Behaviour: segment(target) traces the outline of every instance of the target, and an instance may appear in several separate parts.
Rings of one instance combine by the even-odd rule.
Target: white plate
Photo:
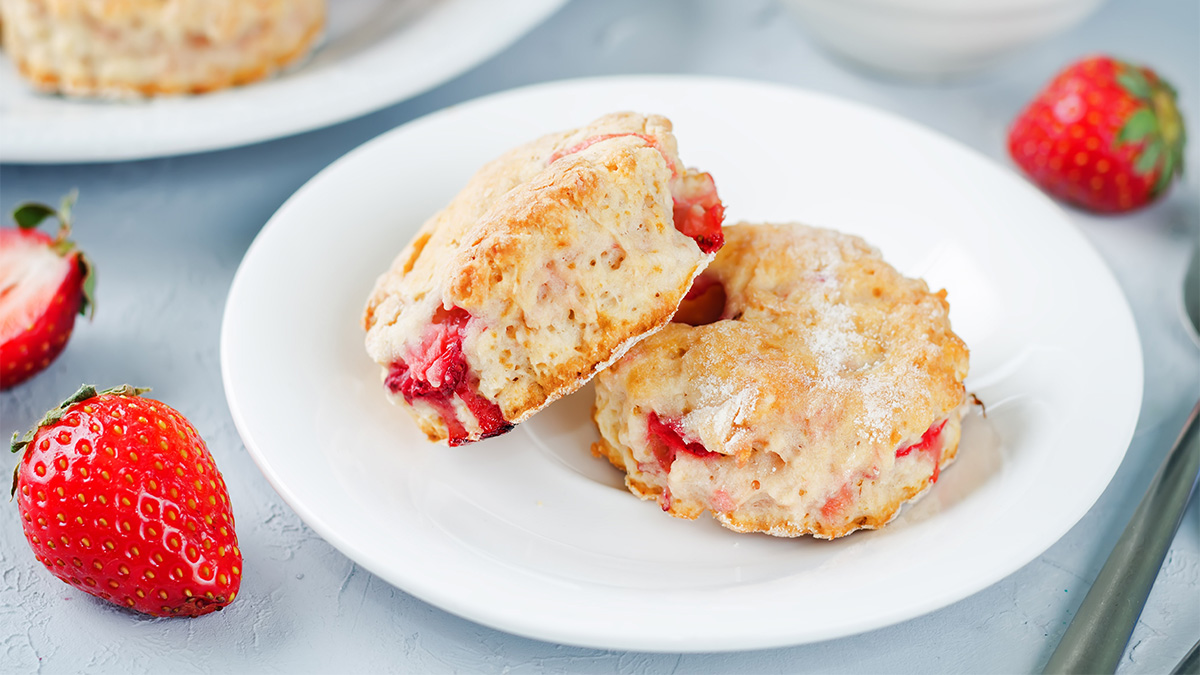
[[[1009,172],[941,136],[889,115],[812,93],[769,85],[717,79],[645,77],[555,83],[504,93],[437,112],[379,137],[337,161],[296,193],[266,225],[247,253],[230,291],[221,338],[223,376],[230,408],[245,443],[272,485],[315,531],[374,574],[450,612],[514,633],[567,644],[636,650],[699,651],[769,647],[837,637],[901,621],[955,602],[1011,574],[1053,544],[1088,510],[1118,468],[1135,426],[1142,390],[1141,351],[1127,303],[1102,261],[1054,204]],[[478,166],[516,143],[620,109],[661,112],[673,118],[684,161],[713,172],[731,219],[798,220],[863,234],[902,270],[949,289],[953,324],[972,349],[969,385],[988,405],[989,418],[969,418],[958,460],[926,498],[887,528],[831,542],[733,534],[710,521],[676,521],[626,492],[616,471],[590,454],[589,388],[557,403],[506,436],[456,450],[428,444],[404,412],[385,402],[375,364],[365,355],[358,316],[373,281],[422,223],[452,196]]]
[[[331,0],[326,37],[310,59],[277,78],[247,86],[194,97],[177,97],[122,103],[83,101],[34,94],[18,75],[7,56],[0,56],[0,127],[4,132],[0,162],[53,163],[124,160],[172,155],[239,146],[315,129],[371,112],[427,90],[458,75],[505,48],[567,1],[561,0]]]

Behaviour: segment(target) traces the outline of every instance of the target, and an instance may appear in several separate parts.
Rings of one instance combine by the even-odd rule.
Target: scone
[[[710,175],[682,168],[670,122],[664,117],[622,113],[605,116],[582,128],[549,135],[510,151],[482,168],[448,206],[428,220],[377,283],[367,302],[363,321],[367,352],[381,367],[386,390],[394,402],[407,408],[429,439],[458,445],[503,433],[559,397],[575,390],[633,345],[668,322],[693,281],[723,242],[723,208]]]
[[[732,530],[787,536],[839,537],[861,528],[877,528],[891,521],[903,503],[921,495],[955,457],[965,405],[964,379],[968,369],[968,348],[951,330],[945,292],[931,293],[923,281],[903,277],[859,238],[803,225],[738,225],[726,227],[726,246],[697,281],[674,322],[637,346],[597,378],[594,418],[602,438],[592,450],[626,472],[626,484],[635,495],[656,501],[671,515],[693,519],[706,510]]]
[[[0,0],[4,48],[22,75],[41,91],[77,96],[113,98],[206,92],[259,80],[305,55],[322,31],[325,19],[325,0]]]

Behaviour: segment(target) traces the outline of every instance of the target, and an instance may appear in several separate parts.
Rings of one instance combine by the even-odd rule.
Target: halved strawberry
[[[47,367],[63,350],[74,328],[75,314],[92,314],[95,279],[92,264],[68,237],[70,233],[70,210],[75,198],[74,192],[63,199],[58,211],[44,204],[24,203],[13,212],[18,228],[0,228],[0,389],[8,389],[26,380]],[[48,217],[55,217],[60,225],[55,238],[35,229]]]

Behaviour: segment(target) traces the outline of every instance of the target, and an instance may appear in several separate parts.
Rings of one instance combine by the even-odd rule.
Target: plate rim
[[[993,577],[976,576],[971,583],[959,584],[952,593],[930,594],[924,604],[879,613],[848,631],[840,628],[812,632],[802,637],[773,635],[699,646],[685,641],[596,638],[525,620],[513,621],[513,615],[472,604],[411,579],[399,580],[396,572],[362,560],[364,556],[354,544],[339,534],[321,515],[308,508],[271,470],[270,461],[256,443],[236,400],[227,355],[232,338],[230,324],[235,295],[244,283],[244,270],[285,217],[303,192],[391,136],[404,133],[464,108],[485,107],[500,99],[515,98],[554,90],[596,86],[653,85],[679,85],[713,87],[743,87],[819,100],[834,106],[843,106],[902,125],[909,131],[949,145],[1002,172],[1009,168],[970,146],[940,132],[886,110],[821,92],[784,84],[745,78],[682,74],[641,74],[560,79],[513,88],[464,101],[429,113],[384,132],[347,152],[308,180],[290,196],[269,219],[248,248],[230,286],[223,315],[220,337],[221,373],[228,405],[240,438],[270,485],[309,527],[348,558],[399,589],[452,614],[515,635],[580,647],[666,653],[708,653],[794,646],[865,633],[913,619],[961,601],[1005,579],[1038,558],[1076,526],[1101,497],[1126,456],[1139,419],[1144,393],[1144,356],[1136,322],[1124,291],[1105,260],[1063,208],[1030,184],[1023,186],[1033,197],[1056,212],[1081,254],[1093,258],[1120,302],[1112,308],[1126,332],[1136,388],[1132,409],[1121,434],[1123,450],[1111,456],[1103,487],[1085,504],[1078,501],[1076,510],[1042,542],[1026,544],[1003,575]],[[1020,176],[1010,175],[1009,179],[1020,181]]]
[[[336,105],[323,107],[306,117],[283,116],[276,119],[270,128],[259,126],[246,132],[237,125],[226,127],[221,133],[201,138],[178,136],[170,143],[126,144],[122,147],[106,146],[97,147],[66,143],[48,148],[11,138],[0,144],[0,163],[20,165],[64,165],[130,161],[190,155],[213,151],[232,149],[285,138],[325,128],[362,117],[423,94],[462,75],[486,62],[518,41],[563,8],[570,0],[522,0],[504,8],[521,8],[524,12],[520,25],[509,33],[498,34],[481,49],[475,51],[453,50],[446,58],[411,71],[403,78],[397,78],[404,86],[391,82],[377,83],[373,97],[359,97],[359,105]],[[440,0],[441,9],[428,2],[412,19],[418,22],[431,10],[445,11],[445,4],[452,2],[464,7],[479,4],[478,0]],[[240,90],[278,81],[290,75],[286,71],[262,81],[213,93],[236,97]],[[318,87],[339,75],[332,73],[307,81],[305,88]],[[14,119],[9,113],[0,109],[0,127]],[[14,72],[11,77],[24,87],[24,81]],[[187,101],[187,97],[171,97],[162,100]],[[237,107],[240,101],[234,98],[226,107]],[[147,122],[134,116],[128,123]],[[321,97],[335,102],[341,97]],[[482,7],[490,6],[489,0],[482,0]],[[102,105],[126,105],[106,102]],[[297,68],[304,69],[303,61]]]

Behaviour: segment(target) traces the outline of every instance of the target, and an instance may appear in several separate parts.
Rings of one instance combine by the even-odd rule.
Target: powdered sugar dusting
[[[812,293],[815,323],[809,331],[808,346],[815,359],[818,370],[818,377],[823,381],[840,377],[852,355],[861,349],[862,338],[855,329],[853,322],[854,312],[850,306],[840,301],[838,273],[843,261],[836,241],[820,240],[818,244],[819,265],[813,274],[817,287]]]
[[[818,304],[817,322],[809,336],[808,345],[815,358],[821,378],[836,377],[845,369],[846,363],[862,341],[861,337],[853,332],[853,312],[849,305],[826,303]]]
[[[923,390],[923,387],[915,387],[914,383],[927,378],[926,374],[920,371],[907,361],[902,368],[876,371],[869,374],[861,384],[864,408],[863,414],[858,421],[859,425],[872,441],[881,442],[890,440],[890,432],[894,425],[894,418],[901,410],[901,406],[907,392]]]
[[[900,413],[907,394],[914,390],[914,385],[927,376],[905,359],[902,366],[874,369],[868,364],[850,371],[851,361],[864,351],[864,338],[854,326],[855,310],[841,297],[839,273],[843,261],[838,239],[821,237],[816,245],[820,248],[814,252],[818,263],[812,277],[815,287],[811,289],[812,307],[815,313],[814,325],[808,330],[807,343],[817,368],[817,385],[834,394],[840,400],[847,403],[855,396],[861,396],[862,409],[855,422],[860,434],[873,443],[885,443],[890,440],[896,416]]]

